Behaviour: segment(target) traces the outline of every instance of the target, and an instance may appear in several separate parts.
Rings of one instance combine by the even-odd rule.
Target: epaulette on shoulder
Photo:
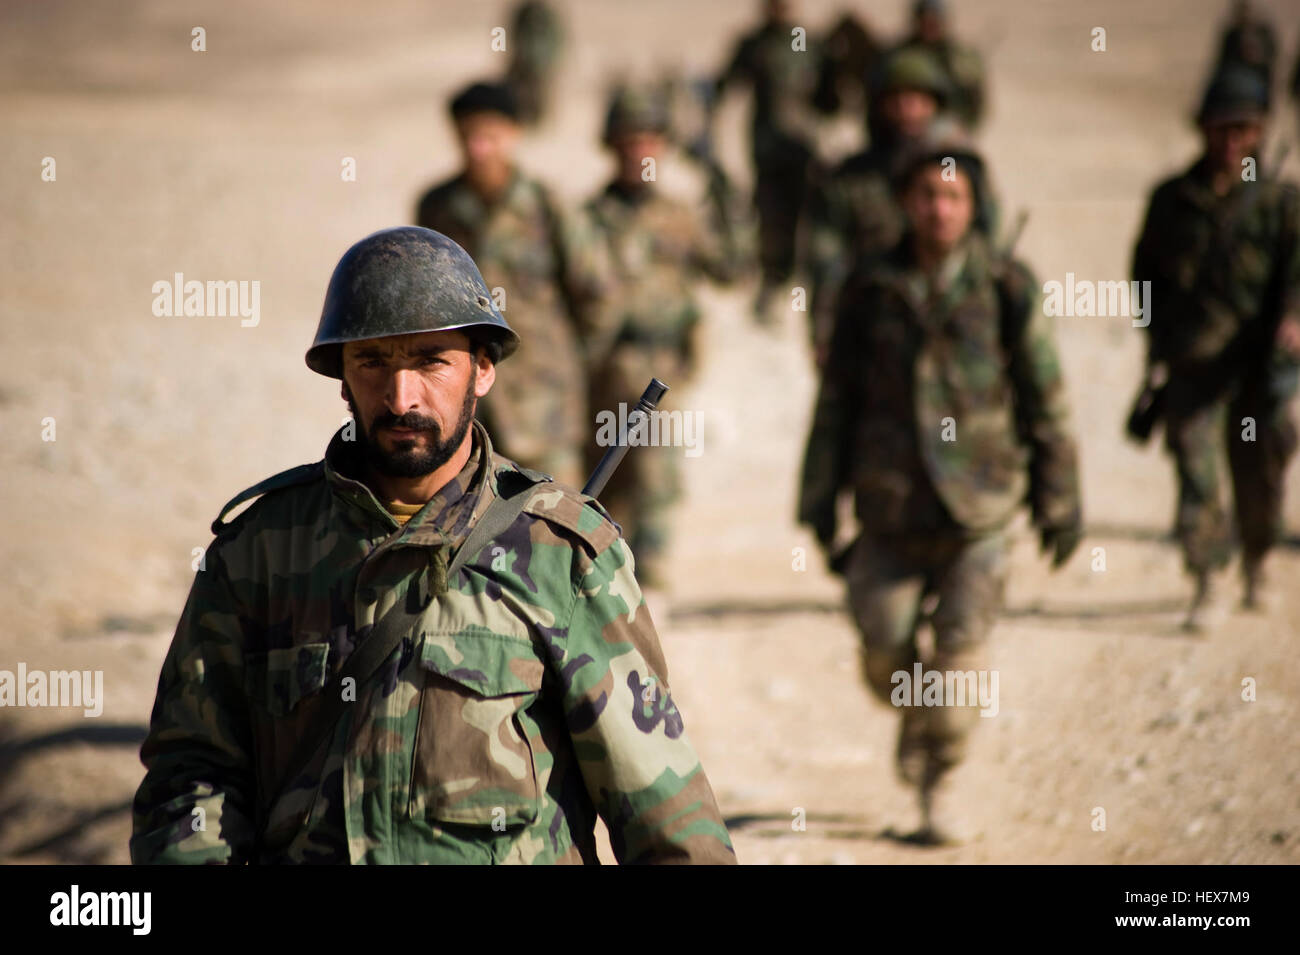
[[[621,536],[621,529],[597,499],[565,485],[554,483],[548,475],[520,468],[520,472],[531,478],[541,478],[530,494],[523,508],[524,512],[566,529],[579,536],[598,552],[609,546]]]
[[[227,513],[244,502],[272,491],[317,480],[324,475],[324,461],[296,466],[276,474],[240,492],[225,505],[212,523],[211,528],[213,535],[218,534],[230,527],[233,523],[223,523],[223,519]]]

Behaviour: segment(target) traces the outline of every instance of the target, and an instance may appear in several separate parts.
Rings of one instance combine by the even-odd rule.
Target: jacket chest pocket
[[[297,646],[250,654],[245,657],[245,692],[249,702],[256,742],[260,806],[273,794],[280,796],[267,823],[268,838],[278,831],[292,831],[304,822],[314,804],[318,786],[311,783],[299,789],[284,791],[278,787],[303,733],[309,730],[321,691],[329,678],[328,661],[330,646],[327,642],[309,642]]]
[[[499,831],[536,821],[540,811],[540,795],[534,749],[537,727],[525,712],[541,691],[544,668],[529,639],[474,627],[451,631],[425,633],[420,660],[424,677],[413,760],[409,805],[411,816],[464,825],[487,826]]]

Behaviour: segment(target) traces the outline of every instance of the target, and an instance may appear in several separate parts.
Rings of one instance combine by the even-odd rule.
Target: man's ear
[[[475,394],[477,398],[482,398],[487,395],[495,381],[495,364],[490,357],[486,347],[479,345],[473,352],[476,367]]]

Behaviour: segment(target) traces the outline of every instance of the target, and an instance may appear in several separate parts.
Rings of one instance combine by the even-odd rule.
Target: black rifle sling
[[[347,659],[337,675],[326,684],[319,696],[319,708],[301,737],[272,796],[264,806],[262,832],[271,810],[285,790],[307,767],[322,745],[332,738],[339,720],[349,702],[343,699],[343,687],[348,679],[353,680],[353,700],[357,697],[356,691],[371,678],[383,663],[416,627],[427,606],[413,607],[414,588],[408,594],[408,600],[400,602],[379,620],[362,643]],[[470,558],[481,552],[495,538],[513,525],[521,513],[540,474],[533,472],[522,474],[505,472],[499,477],[520,479],[518,487],[494,499],[474,526],[448,566],[446,577],[448,584]]]

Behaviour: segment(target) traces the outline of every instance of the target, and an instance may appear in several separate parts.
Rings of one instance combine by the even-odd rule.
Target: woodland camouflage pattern
[[[1286,400],[1294,390],[1295,362],[1275,347],[1274,338],[1280,317],[1300,318],[1300,198],[1295,187],[1262,176],[1256,182],[1237,182],[1225,197],[1213,194],[1206,162],[1201,159],[1184,173],[1159,185],[1153,194],[1133,257],[1133,279],[1150,282],[1148,364],[1167,363],[1169,378],[1164,400],[1166,444],[1175,461],[1179,484],[1177,526],[1189,570],[1200,571],[1226,564],[1230,557],[1231,522],[1221,503],[1220,459],[1226,444],[1236,495],[1239,529],[1247,556],[1258,556],[1271,547],[1280,530],[1282,475],[1297,443]],[[1255,418],[1258,434],[1253,442],[1240,440],[1243,417]]]
[[[1043,528],[1077,527],[1080,519],[1076,448],[1067,430],[1068,409],[1050,322],[1038,305],[1037,282],[1022,263],[999,264],[982,235],[972,231],[949,260],[956,273],[945,291],[931,301],[925,278],[916,270],[907,238],[883,258],[851,275],[842,296],[804,463],[799,520],[812,526],[824,544],[834,535],[835,494],[843,487],[855,490],[857,516],[870,534],[962,529],[975,535],[1003,528],[1028,494],[1036,526]],[[944,418],[953,419],[956,440],[943,440]]]
[[[358,447],[336,434],[315,476],[267,493],[219,531],[198,574],[162,670],[150,730],[140,753],[148,771],[135,797],[131,857],[135,863],[575,863],[596,861],[593,828],[597,812],[605,820],[619,862],[734,862],[734,853],[710,787],[669,692],[665,662],[619,531],[595,501],[554,484],[537,484],[519,521],[447,582],[447,559],[496,494],[498,476],[516,466],[493,451],[485,429],[474,423],[474,452],[463,470],[402,528],[356,475]],[[371,630],[414,586],[437,595],[412,633],[346,710],[333,738],[270,811],[265,844],[255,844],[259,812],[313,710],[313,696]]]
[[[581,484],[581,453],[589,430],[582,354],[589,304],[603,293],[604,267],[574,217],[564,215],[542,186],[516,171],[502,198],[491,206],[484,203],[461,175],[430,190],[418,204],[417,224],[442,233],[463,247],[478,266],[489,289],[504,289],[503,313],[523,342],[512,358],[512,374],[499,379],[491,394],[480,402],[480,415],[504,454],[526,466],[549,473],[562,483]]]
[[[686,204],[665,196],[650,186],[630,189],[613,182],[585,206],[595,236],[607,247],[613,291],[596,309],[600,345],[588,345],[592,357],[590,406],[594,414],[604,409],[616,413],[620,402],[631,405],[653,376],[661,378],[679,391],[690,382],[698,365],[701,324],[692,284],[701,275],[726,283],[736,278],[744,264],[733,232],[707,226]],[[655,585],[662,569],[658,567],[667,538],[667,510],[680,494],[679,449],[660,447],[627,456],[600,496],[621,524],[641,566],[640,580],[647,586]],[[589,471],[608,449],[589,447]]]

